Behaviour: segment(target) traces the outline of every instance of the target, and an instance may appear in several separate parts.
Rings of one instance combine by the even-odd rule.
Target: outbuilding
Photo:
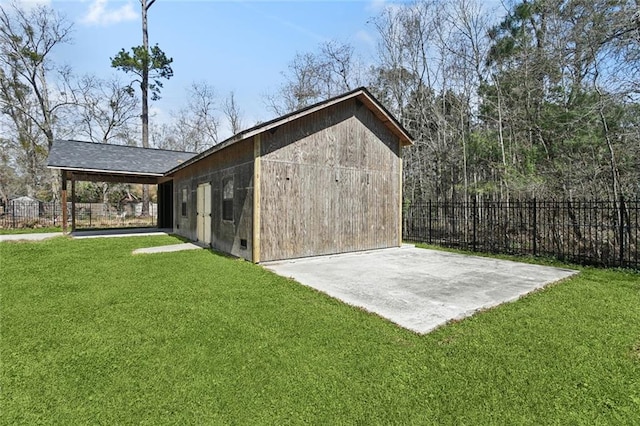
[[[401,245],[402,228],[402,147],[412,144],[410,135],[386,109],[364,87],[355,90],[243,131],[206,151],[190,157],[164,173],[158,181],[174,192],[164,200],[171,199],[173,206],[172,216],[174,233],[205,244],[224,252],[256,262],[393,247]],[[159,210],[167,209],[159,204]]]

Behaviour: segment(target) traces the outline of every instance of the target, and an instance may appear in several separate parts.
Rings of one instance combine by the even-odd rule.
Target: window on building
[[[223,179],[222,183],[223,187],[222,191],[223,195],[222,206],[222,220],[233,221],[233,212],[234,190],[234,184],[232,176],[227,178]]]
[[[187,188],[182,188],[181,207],[181,215],[184,217],[188,216],[187,215],[187,202],[188,192]]]

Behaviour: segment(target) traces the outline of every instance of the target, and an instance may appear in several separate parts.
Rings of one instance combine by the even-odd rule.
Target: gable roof
[[[245,130],[237,134],[201,153],[185,152],[70,140],[55,140],[50,150],[46,167],[74,172],[80,172],[94,176],[115,175],[120,179],[126,176],[139,176],[145,179],[155,179],[169,175],[199,160],[238,142],[332,106],[355,98],[369,109],[399,140],[402,146],[413,144],[411,135],[375,97],[364,86],[354,90],[293,112]]]
[[[129,146],[68,140],[55,140],[50,150],[47,165],[47,167],[75,171],[150,176],[164,176],[165,172],[175,167],[197,154],[195,153],[145,148]]]
[[[190,159],[168,171],[167,175],[171,174],[197,161],[225,148],[230,145],[254,136],[328,107],[354,98],[361,102],[399,139],[402,146],[412,145],[413,141],[411,135],[379,101],[364,87],[361,87],[351,91],[304,108],[260,124],[236,134],[222,142],[217,144],[205,151],[190,158]]]

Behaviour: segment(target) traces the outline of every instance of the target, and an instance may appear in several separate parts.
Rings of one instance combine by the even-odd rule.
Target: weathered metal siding
[[[401,159],[399,141],[368,109],[354,99],[307,116],[262,134],[261,152],[260,205],[260,261],[264,261],[398,246],[400,242]]]
[[[211,247],[252,261],[253,199],[253,143],[251,139],[234,144],[187,167],[176,172],[174,179],[174,231],[179,235],[192,240],[197,240],[196,221],[196,198],[198,185],[207,182],[211,183]],[[228,177],[233,177],[234,185],[233,221],[222,221],[222,180]],[[186,216],[181,215],[182,189],[187,188],[188,195]],[[241,248],[241,240],[246,240],[246,248]]]

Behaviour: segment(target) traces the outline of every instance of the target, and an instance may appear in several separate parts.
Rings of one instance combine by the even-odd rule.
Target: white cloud
[[[108,0],[93,0],[88,9],[86,14],[81,20],[82,23],[88,25],[96,25],[107,26],[126,21],[129,21],[138,19],[138,14],[134,9],[132,4],[130,1],[123,5],[117,8],[108,8]]]

